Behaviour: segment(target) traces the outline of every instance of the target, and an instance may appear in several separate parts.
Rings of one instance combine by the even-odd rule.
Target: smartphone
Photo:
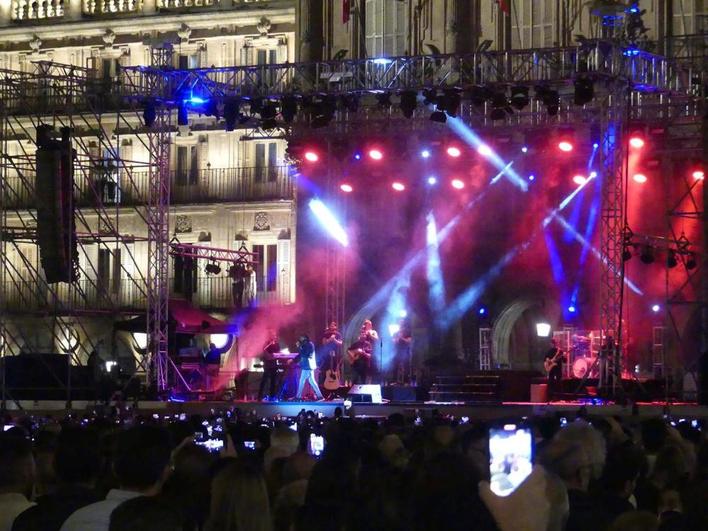
[[[695,419],[691,421],[691,427],[695,429],[699,429],[699,425],[698,420]]]
[[[249,450],[256,450],[256,442],[254,441],[244,441],[244,447]]]
[[[310,436],[308,447],[308,453],[315,457],[320,457],[324,451],[325,443],[323,436],[312,433]]]
[[[560,417],[560,426],[563,427],[567,426],[567,424],[568,422],[566,417]]]
[[[489,428],[490,481],[490,489],[499,496],[508,496],[531,474],[533,463],[533,437],[530,429],[518,427],[513,424],[507,424],[500,428]]]
[[[6,432],[12,429],[15,426],[12,424],[5,424],[3,428],[3,432]]]
[[[179,420],[181,421],[185,421],[187,418],[186,414],[185,413],[181,413],[179,416]]]
[[[199,446],[205,447],[209,452],[215,453],[219,453],[224,447],[224,440],[219,437],[211,437],[207,436],[202,432],[195,432],[195,443]]]
[[[298,427],[297,423],[293,423],[288,426],[289,428],[290,429],[296,432],[298,431]]]
[[[347,410],[352,407],[352,401],[348,399],[346,399],[345,401],[344,399],[343,405],[346,411]]]

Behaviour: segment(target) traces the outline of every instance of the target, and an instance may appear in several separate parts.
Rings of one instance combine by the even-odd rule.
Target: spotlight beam
[[[427,221],[426,230],[427,252],[427,265],[426,269],[429,292],[428,295],[431,308],[436,314],[443,311],[445,306],[445,287],[441,267],[441,263],[437,230],[435,218],[432,212],[429,212],[426,217]]]
[[[346,247],[349,245],[349,240],[348,235],[330,209],[320,200],[316,198],[314,198],[309,201],[309,207],[314,214],[320,224],[325,231],[343,246]]]
[[[459,118],[451,117],[446,122],[451,129],[465,142],[469,145],[477,149],[481,146],[486,145],[479,136]],[[501,170],[503,174],[515,185],[525,192],[528,190],[528,183],[516,172],[509,167],[507,169],[507,165],[490,147],[489,152],[486,156],[498,170]]]

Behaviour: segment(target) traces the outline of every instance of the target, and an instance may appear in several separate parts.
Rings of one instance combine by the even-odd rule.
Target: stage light
[[[535,90],[537,96],[541,99],[542,103],[546,106],[547,112],[549,116],[555,116],[559,113],[560,99],[559,93],[555,90],[553,90],[546,86],[538,86]]]
[[[481,317],[482,316],[486,315],[487,311],[486,307],[483,306],[478,309],[478,313]]]
[[[633,175],[633,181],[639,184],[643,184],[647,182],[648,179],[646,175],[642,173],[637,173]]]
[[[342,192],[349,193],[353,192],[353,187],[349,184],[344,183],[346,184],[340,184],[340,189]]]
[[[431,156],[431,152],[429,150],[425,149],[421,151],[420,156],[425,159],[429,158]]]
[[[694,170],[691,175],[694,180],[704,180],[704,171],[702,170]]]
[[[434,176],[429,176],[427,179],[427,181],[428,185],[432,186],[436,185],[438,181],[436,177]]]
[[[524,146],[521,149],[522,153],[527,153],[528,151],[528,147]]]
[[[537,336],[540,337],[549,337],[550,335],[551,329],[551,325],[547,323],[543,322],[536,324],[536,328]]]
[[[322,227],[336,240],[343,246],[347,248],[349,241],[346,232],[329,208],[320,200],[316,198],[314,198],[309,201],[309,207]]]
[[[642,137],[635,134],[630,137],[629,142],[629,143],[631,147],[636,149],[640,149],[644,146],[645,142],[643,138]]]
[[[205,267],[205,271],[207,274],[211,274],[216,275],[220,274],[222,270],[221,268],[218,264],[214,262],[215,263],[208,263]]]
[[[446,123],[447,119],[447,118],[446,114],[442,111],[438,110],[432,112],[430,116],[430,120],[437,123]]]
[[[280,111],[282,116],[285,123],[292,123],[296,115],[298,110],[297,101],[294,96],[285,96],[281,99],[280,106]]]
[[[574,104],[581,106],[591,102],[594,97],[594,90],[593,81],[590,79],[581,77],[575,80],[574,85]]]
[[[354,159],[358,161],[359,160],[361,160],[362,156],[360,153],[355,153],[354,155]]]
[[[631,259],[633,255],[632,251],[630,250],[629,246],[626,246],[623,251],[622,257],[623,259],[623,261],[627,261]]]
[[[383,154],[380,150],[376,149],[370,149],[368,153],[369,157],[374,160],[380,160],[383,158]]]
[[[461,156],[461,150],[455,146],[451,146],[447,148],[447,154],[452,157],[456,158]]]
[[[449,89],[444,91],[442,95],[437,98],[436,106],[437,110],[445,111],[450,117],[457,117],[461,100],[459,92],[454,89]]]
[[[388,326],[389,335],[392,337],[396,335],[400,330],[401,326],[397,323],[390,323]]]
[[[178,106],[178,116],[177,120],[179,126],[185,126],[189,125],[188,116],[188,110],[186,105],[183,104]]]
[[[417,106],[417,92],[413,91],[404,91],[400,93],[400,108],[403,115],[407,118],[412,118],[414,113]]]
[[[650,245],[646,245],[642,247],[640,256],[640,260],[645,264],[652,264],[655,260],[654,252],[654,248]]]
[[[535,175],[532,174],[528,176],[528,180],[530,181],[534,181],[535,179]]]
[[[566,140],[562,140],[558,143],[558,147],[561,151],[566,152],[571,152],[573,149],[573,144],[570,142]]]
[[[596,171],[592,171],[591,173],[590,171],[589,178],[596,178],[598,175]]]
[[[477,150],[479,154],[487,158],[491,157],[493,154],[493,150],[486,144],[480,144]]]
[[[585,176],[581,175],[575,175],[573,178],[573,182],[578,185],[583,185],[587,182],[587,178]]]
[[[146,127],[150,127],[154,124],[157,115],[155,105],[153,101],[147,101],[143,112],[143,116],[144,122]]]
[[[652,312],[657,313],[661,310],[661,308],[659,304],[653,304],[651,307]]]
[[[404,318],[406,318],[408,314],[407,310],[403,309],[402,309],[398,312],[398,316],[403,319]]]
[[[685,262],[685,266],[687,270],[692,270],[696,268],[697,266],[696,256],[694,253],[690,253],[687,258]]]
[[[405,190],[406,187],[405,186],[403,183],[396,181],[397,182],[393,182],[391,186],[393,190],[400,192]]]
[[[576,311],[576,307],[573,305],[571,305],[567,308],[569,313],[575,313]]]
[[[599,143],[595,142],[594,142],[592,146],[594,149],[598,149],[599,147]]]
[[[511,89],[511,105],[517,109],[517,110],[521,110],[529,104],[529,88],[525,86],[512,86]]]
[[[304,155],[304,158],[309,162],[316,162],[320,159],[317,153],[313,151],[306,151]]]
[[[214,344],[217,349],[223,349],[227,347],[231,339],[230,334],[210,334],[210,342]]]
[[[675,250],[671,249],[669,249],[667,256],[667,268],[671,269],[676,267],[678,264],[678,259],[677,259]]]
[[[148,347],[148,334],[144,332],[133,332],[132,336],[134,344],[137,349],[144,350]]]
[[[462,180],[458,179],[453,179],[451,182],[452,187],[459,190],[464,188],[465,186],[464,182]]]

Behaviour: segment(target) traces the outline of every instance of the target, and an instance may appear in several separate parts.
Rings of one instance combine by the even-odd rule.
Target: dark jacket
[[[301,343],[299,347],[299,352],[294,361],[299,364],[301,369],[311,370],[312,368],[310,359],[314,356],[315,348],[314,344],[308,340],[308,341]]]

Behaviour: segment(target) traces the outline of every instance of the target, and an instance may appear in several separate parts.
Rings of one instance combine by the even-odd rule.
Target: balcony
[[[137,279],[122,278],[117,284],[106,281],[79,279],[72,287],[62,283],[52,287],[58,298],[57,312],[112,312],[117,311],[135,313],[145,311],[147,304],[144,285]],[[19,282],[5,281],[4,286],[4,300],[8,313],[20,313],[46,312],[47,308],[53,306],[54,298],[45,285],[24,281]],[[191,298],[193,305],[207,310],[233,312],[234,308],[231,278],[224,276],[197,277],[197,287]],[[288,302],[287,294],[281,294],[279,289],[270,291],[258,291],[256,295],[257,304],[279,304],[283,301]],[[170,279],[170,287],[174,285],[173,279]]]
[[[12,21],[17,22],[29,21],[36,22],[46,20],[52,20],[61,19],[64,15],[64,0],[12,0],[11,5],[11,17]]]
[[[83,0],[82,12],[86,16],[116,15],[125,14],[134,14],[142,12],[142,0]]]
[[[208,8],[218,7],[224,4],[230,4],[229,0],[202,0],[157,0],[157,7],[160,11],[171,12],[184,12],[197,11],[201,9]]]
[[[227,202],[272,201],[292,199],[294,194],[293,181],[286,165],[264,167],[210,168],[192,172],[171,172],[171,205],[205,204]],[[97,206],[99,196],[104,205],[136,206],[147,202],[149,190],[149,173],[144,171],[131,173],[129,178],[126,174],[107,174],[101,171],[90,177],[76,174],[74,199],[79,207],[89,208]],[[35,201],[35,177],[29,172],[23,176],[9,175],[7,179],[7,190],[2,207],[6,209],[22,209],[33,208]]]

